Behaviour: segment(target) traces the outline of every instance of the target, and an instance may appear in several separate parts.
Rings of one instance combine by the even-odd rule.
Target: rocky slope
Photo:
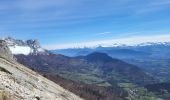
[[[7,44],[3,41],[0,41],[0,83],[0,100],[82,100],[81,98],[66,90],[60,86],[45,78],[22,65],[16,62],[12,55],[11,55],[10,51],[6,45],[4,44]]]

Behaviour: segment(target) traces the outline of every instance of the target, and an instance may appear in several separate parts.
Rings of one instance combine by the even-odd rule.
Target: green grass
[[[113,86],[111,84],[107,82],[104,82],[102,83],[97,84],[98,86],[107,87]]]
[[[118,85],[123,88],[135,88],[137,86],[131,83],[119,83]]]
[[[67,79],[71,79],[70,80],[83,82],[88,84],[99,83],[104,81],[104,80],[94,75],[88,74],[84,74],[69,72],[64,71],[58,74],[62,75],[61,76]]]

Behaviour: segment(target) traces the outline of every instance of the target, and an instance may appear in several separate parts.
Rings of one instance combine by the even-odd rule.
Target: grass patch
[[[137,86],[131,83],[119,83],[118,85],[123,88],[135,88]]]
[[[98,86],[107,87],[113,86],[111,84],[107,82],[104,82],[102,83],[97,84]]]
[[[104,80],[100,78],[95,76],[96,75],[86,74],[75,73],[67,72],[61,72],[63,73],[59,73],[59,75],[67,79],[73,80],[74,81],[83,82],[87,84],[89,84],[100,83],[104,81]]]

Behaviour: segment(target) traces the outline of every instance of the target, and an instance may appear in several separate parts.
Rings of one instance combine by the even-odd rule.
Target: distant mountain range
[[[141,68],[154,77],[155,77],[163,82],[170,82],[170,78],[167,76],[170,76],[170,56],[167,55],[170,55],[170,42],[159,42],[157,43],[146,43],[140,44],[133,46],[123,45],[125,46],[102,47],[100,46],[96,48],[76,48],[68,49],[54,50],[50,51],[57,54],[62,54],[64,55],[73,57],[78,56],[85,56],[93,52],[101,52],[105,53],[114,58],[117,58],[122,60],[128,63],[133,64]]]
[[[146,57],[150,56],[153,57],[157,55],[160,57],[161,56],[165,57],[165,55],[170,54],[169,50],[170,48],[170,42],[159,42],[155,43],[147,42],[148,43],[143,43],[131,46],[127,45],[118,45],[109,47],[105,47],[99,46],[95,48],[77,48],[63,49],[55,50],[51,50],[51,52],[59,54],[63,54],[64,55],[73,57],[76,56],[87,55],[91,53],[96,51],[98,52],[102,52],[106,53],[111,56],[113,57],[120,58],[126,58],[140,56],[138,57],[148,56]]]

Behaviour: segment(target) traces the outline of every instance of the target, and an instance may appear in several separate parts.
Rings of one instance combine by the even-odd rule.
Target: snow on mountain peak
[[[24,40],[19,40],[9,37],[2,39],[5,40],[7,44],[7,45],[11,51],[14,55],[22,54],[27,55],[31,54],[32,55],[43,54],[45,55],[49,53],[39,45],[41,44],[36,40],[30,40],[22,41]]]

